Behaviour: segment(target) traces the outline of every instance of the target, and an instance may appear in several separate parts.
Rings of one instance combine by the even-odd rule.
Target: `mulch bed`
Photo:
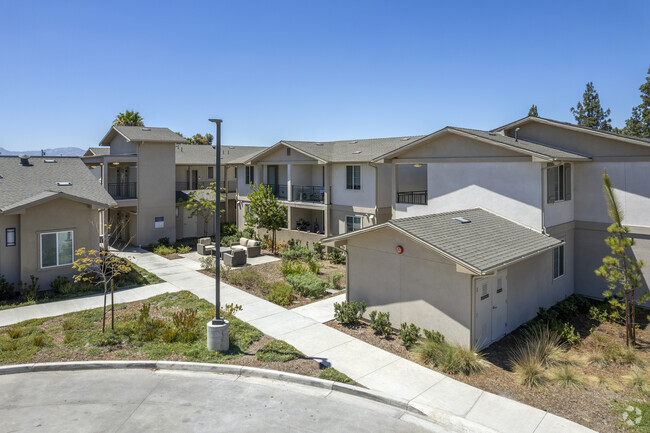
[[[469,376],[446,374],[454,379],[486,391],[518,401],[568,419],[602,433],[619,432],[627,431],[621,425],[622,417],[611,408],[615,402],[634,400],[641,397],[639,393],[625,384],[624,376],[629,375],[631,370],[630,366],[611,363],[602,367],[586,364],[576,368],[586,379],[586,385],[582,388],[576,389],[565,387],[550,381],[540,388],[530,388],[519,384],[509,365],[508,356],[509,351],[519,336],[517,331],[481,351],[486,355],[487,367],[483,373]],[[415,356],[404,347],[396,331],[389,339],[376,335],[367,322],[363,322],[359,327],[349,328],[333,320],[326,325],[408,360],[419,363]],[[596,333],[619,344],[625,344],[624,327],[610,323],[603,323],[594,327]],[[636,332],[639,345],[638,352],[647,365],[650,365],[650,329],[646,325]],[[579,346],[570,349],[569,353],[575,357],[583,359],[596,343],[594,335],[590,335],[587,327],[586,337]],[[598,379],[607,381],[609,385],[598,385]],[[580,323],[576,323],[576,329],[584,328]],[[588,318],[582,316],[583,322],[589,322]]]

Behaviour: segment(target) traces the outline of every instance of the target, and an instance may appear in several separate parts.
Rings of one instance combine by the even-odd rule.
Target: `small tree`
[[[536,105],[533,104],[529,110],[528,116],[533,117],[539,117],[538,113],[538,109]]]
[[[636,328],[635,319],[635,289],[641,286],[642,276],[641,269],[644,265],[643,261],[638,260],[627,252],[635,243],[634,239],[628,236],[629,228],[622,225],[623,215],[620,205],[615,197],[611,181],[606,171],[603,175],[603,188],[609,216],[613,220],[613,224],[608,227],[608,232],[612,234],[604,240],[611,250],[611,255],[603,258],[603,264],[596,270],[596,274],[606,279],[609,289],[602,294],[607,298],[611,298],[610,303],[615,307],[623,309],[620,298],[624,299],[626,333],[626,342],[627,346],[636,344],[635,332]],[[639,302],[645,302],[648,298],[648,293],[644,292],[639,298]]]
[[[116,117],[117,118],[113,121],[113,125],[120,126],[144,126],[143,119],[138,112],[127,110],[123,113],[119,113]]]
[[[247,226],[262,228],[272,231],[272,253],[275,254],[276,242],[276,231],[286,226],[287,222],[286,212],[287,210],[286,206],[282,205],[275,195],[273,194],[272,187],[261,184],[259,186],[251,185],[252,192],[248,195],[250,203],[245,214],[245,219]]]
[[[201,145],[211,145],[213,141],[213,135],[209,133],[204,134],[206,135],[196,134],[191,137],[187,138],[188,143],[190,144]]]
[[[132,270],[127,261],[110,252],[106,249],[92,250],[88,250],[85,248],[79,248],[75,253],[76,258],[72,268],[79,272],[74,278],[74,282],[89,282],[98,285],[103,283],[104,289],[104,307],[102,323],[102,332],[105,332],[106,310],[108,285],[111,283],[111,309],[112,313],[111,328],[114,329],[114,325],[113,282],[114,278],[120,275],[129,273]]]
[[[576,106],[570,109],[578,125],[600,130],[610,131],[612,130],[610,115],[610,109],[604,110],[601,105],[598,94],[592,82],[587,83],[582,102],[578,102]]]
[[[207,234],[207,230],[209,223],[209,219],[217,212],[216,195],[217,184],[213,181],[208,188],[191,191],[188,195],[188,200],[179,200],[179,204],[189,211],[191,217],[197,216],[203,219],[204,225],[204,234]]]

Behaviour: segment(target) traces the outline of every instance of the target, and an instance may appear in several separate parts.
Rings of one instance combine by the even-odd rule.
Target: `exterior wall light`
[[[418,163],[416,164],[414,164],[415,169],[416,168],[418,168],[422,167],[422,164]]]

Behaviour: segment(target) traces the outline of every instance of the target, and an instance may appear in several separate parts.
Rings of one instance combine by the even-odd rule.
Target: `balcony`
[[[210,188],[215,181],[199,181],[193,182],[184,181],[180,182],[176,182],[176,191],[195,190],[200,189]]]
[[[324,203],[324,186],[292,186],[292,201],[300,202],[317,203]]]
[[[428,193],[425,189],[424,191],[413,191],[397,192],[397,203],[413,204],[420,205],[427,205],[427,199]]]
[[[137,182],[127,182],[125,183],[108,183],[108,192],[115,200],[136,199],[137,197]]]
[[[267,184],[266,186],[271,188],[272,192],[278,199],[283,200],[287,200],[288,195],[288,189],[286,184],[282,185],[281,184],[269,185]]]

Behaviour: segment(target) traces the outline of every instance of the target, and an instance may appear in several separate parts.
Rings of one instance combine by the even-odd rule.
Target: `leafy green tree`
[[[650,138],[650,68],[649,68],[645,83],[642,84],[639,89],[641,93],[642,102],[637,106],[632,109],[632,114],[630,118],[626,120],[626,125],[622,130],[623,134],[646,138]]]
[[[609,215],[613,222],[608,228],[608,232],[612,234],[604,240],[610,248],[612,254],[603,258],[603,264],[596,270],[596,274],[606,279],[609,288],[603,294],[614,308],[625,309],[626,339],[626,344],[634,346],[636,342],[635,303],[635,291],[641,284],[643,276],[641,270],[644,265],[643,261],[636,259],[629,251],[635,243],[634,239],[628,236],[629,228],[622,225],[623,215],[620,205],[615,197],[611,181],[606,171],[603,175],[603,189]],[[648,292],[644,291],[638,301],[642,303],[648,300]],[[623,297],[624,305],[620,302]]]
[[[113,125],[120,126],[144,126],[143,119],[138,112],[126,110],[124,113],[120,113],[115,117],[117,118],[113,121]]]
[[[191,217],[197,216],[203,220],[204,224],[204,235],[207,234],[209,222],[209,219],[216,214],[217,207],[216,200],[216,182],[212,182],[209,187],[189,192],[187,200],[179,200],[179,204],[189,211]]]
[[[209,133],[204,134],[206,135],[197,134],[187,139],[190,144],[201,145],[211,145],[213,141],[213,135]]]
[[[599,98],[599,96],[594,87],[593,82],[588,82],[583,97],[583,101],[577,103],[576,107],[572,107],[570,110],[574,117],[578,125],[600,130],[608,131],[612,131],[611,120],[609,117],[611,113],[610,109],[603,110]]]
[[[529,110],[528,115],[528,116],[533,117],[539,117],[538,110],[537,106],[533,104]]]
[[[254,227],[263,228],[272,231],[272,251],[275,255],[276,241],[276,231],[286,226],[287,222],[287,207],[281,204],[277,197],[273,194],[272,187],[261,184],[259,186],[251,185],[252,192],[248,195],[250,201],[245,214],[245,220],[248,227]]]

